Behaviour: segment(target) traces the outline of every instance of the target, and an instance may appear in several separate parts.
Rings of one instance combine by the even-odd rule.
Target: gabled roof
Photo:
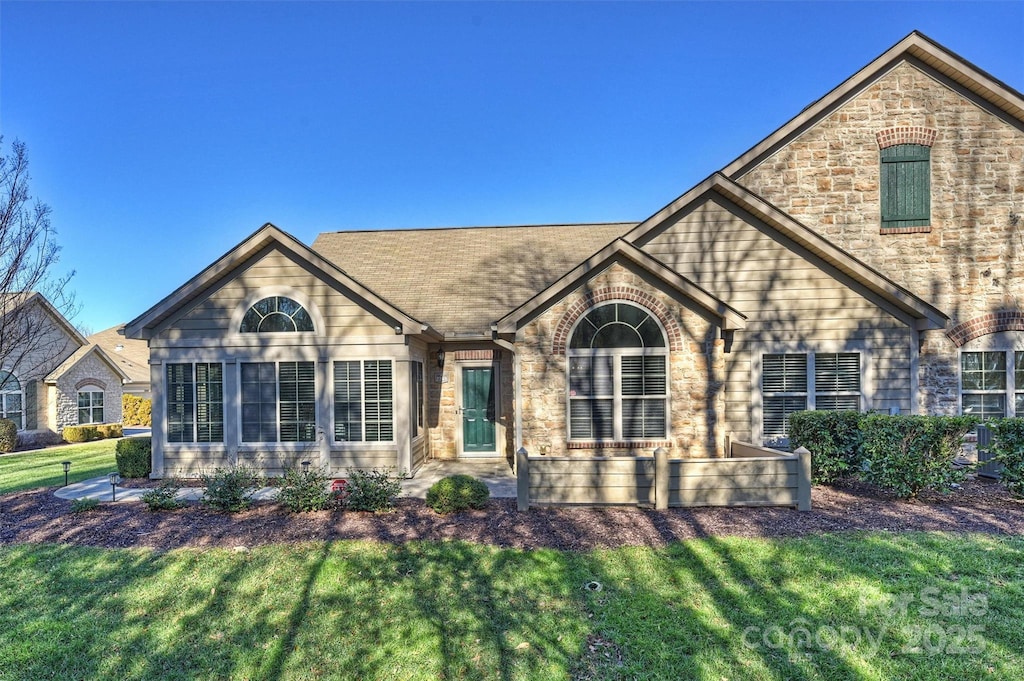
[[[75,326],[59,311],[52,304],[45,296],[35,290],[27,292],[14,292],[0,294],[0,315],[10,314],[34,301],[45,310],[72,339],[80,345],[85,345],[87,340]]]
[[[45,381],[48,383],[54,383],[64,374],[72,369],[90,355],[94,354],[107,364],[120,378],[122,382],[129,381],[130,377],[118,365],[103,349],[96,345],[88,345],[77,350],[46,376]]]
[[[622,239],[618,238],[541,291],[528,301],[500,319],[492,326],[499,334],[514,333],[523,320],[530,319],[560,300],[567,294],[620,258],[628,260],[654,276],[669,289],[674,289],[696,303],[712,316],[716,317],[724,331],[745,327],[746,317],[741,313],[696,284],[673,270],[660,261]]]
[[[759,196],[717,172],[650,217],[623,237],[640,247],[661,227],[711,192],[723,197],[735,205],[756,217],[769,227],[834,267],[889,303],[917,320],[917,329],[942,329],[949,319],[947,315],[807,227]]]
[[[413,313],[450,338],[490,335],[490,324],[525,302],[579,264],[583,257],[604,247],[638,223],[625,223],[451,228],[375,231],[344,231],[319,234],[312,248],[390,300]]]
[[[975,95],[1018,121],[1024,122],[1024,95],[919,32],[914,31],[880,56],[824,96],[807,107],[796,116],[759,143],[726,166],[721,173],[736,180],[773,153],[871,85],[878,79],[900,63],[906,62],[925,67],[957,83]]]
[[[110,328],[91,335],[87,338],[87,342],[99,346],[112,360],[116,362],[133,383],[150,383],[149,352],[148,345],[145,341],[125,338],[123,334],[124,325],[120,324]]]
[[[267,223],[235,247],[165,298],[134,320],[125,325],[125,337],[131,339],[147,339],[152,337],[155,328],[198,299],[215,284],[229,275],[249,258],[269,246],[276,245],[304,260],[327,279],[347,289],[401,325],[403,334],[424,334],[439,337],[437,333],[427,325],[414,318],[362,284],[333,263],[325,259],[291,235],[271,224]]]

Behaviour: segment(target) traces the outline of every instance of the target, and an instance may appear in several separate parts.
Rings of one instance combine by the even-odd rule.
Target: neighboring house
[[[806,408],[915,413],[1024,414],[1024,285],[1019,284],[1024,205],[1024,96],[918,33],[913,33],[739,158],[640,223],[324,233],[309,247],[268,224],[125,327],[126,337],[149,341],[153,389],[154,477],[246,460],[271,471],[307,459],[340,473],[351,467],[390,466],[412,472],[427,458],[509,458],[521,445],[533,454],[631,455],[666,446],[674,457],[722,456],[727,438],[786,446],[789,413]]]
[[[123,393],[147,399],[152,398],[150,381],[149,350],[146,341],[126,339],[123,334],[124,324],[120,324],[93,334],[86,339],[88,343],[102,348],[108,357],[113,360],[129,379],[123,386]]]
[[[121,420],[122,384],[129,378],[101,348],[88,342],[70,322],[38,292],[23,294],[9,294],[0,298],[0,331],[3,356],[0,372],[0,416],[16,422],[22,440],[28,442],[47,439],[48,434],[58,434],[65,426],[97,423],[115,423]]]

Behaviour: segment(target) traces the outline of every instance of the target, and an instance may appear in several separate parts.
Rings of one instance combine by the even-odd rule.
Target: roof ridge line
[[[504,229],[535,229],[573,227],[606,227],[632,225],[638,225],[642,221],[634,220],[627,221],[615,221],[567,223],[533,224],[458,226],[412,227],[369,229],[345,229],[320,232],[318,236],[333,234],[404,232],[458,231]]]

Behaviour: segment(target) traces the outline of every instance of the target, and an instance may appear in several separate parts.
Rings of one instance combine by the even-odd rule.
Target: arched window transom
[[[593,308],[577,322],[570,339],[568,355],[569,415],[569,439],[622,442],[667,438],[668,352],[665,333],[658,321],[646,309],[626,303],[610,303]]]
[[[570,349],[601,348],[611,349],[624,348],[663,348],[667,346],[664,332],[648,311],[630,304],[620,303],[613,303],[594,308],[577,323],[570,342]]]
[[[245,314],[241,323],[240,332],[245,333],[303,332],[310,332],[314,330],[312,319],[304,307],[290,298],[282,296],[274,296],[262,299],[255,303]]]

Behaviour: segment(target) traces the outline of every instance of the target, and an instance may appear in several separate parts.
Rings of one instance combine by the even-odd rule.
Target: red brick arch
[[[933,146],[937,133],[935,129],[913,126],[894,127],[876,132],[876,138],[879,149],[883,149],[902,144],[916,144],[929,147]]]
[[[1016,310],[1002,310],[970,319],[955,326],[946,333],[947,336],[957,348],[976,338],[994,333],[1006,331],[1024,331],[1024,311]]]
[[[589,292],[570,306],[557,325],[554,335],[552,351],[554,355],[564,355],[571,331],[576,321],[587,312],[594,307],[607,302],[631,302],[647,310],[659,320],[666,332],[670,351],[680,351],[683,347],[682,341],[683,337],[680,326],[671,314],[667,306],[653,296],[643,291],[627,286],[609,286]]]

